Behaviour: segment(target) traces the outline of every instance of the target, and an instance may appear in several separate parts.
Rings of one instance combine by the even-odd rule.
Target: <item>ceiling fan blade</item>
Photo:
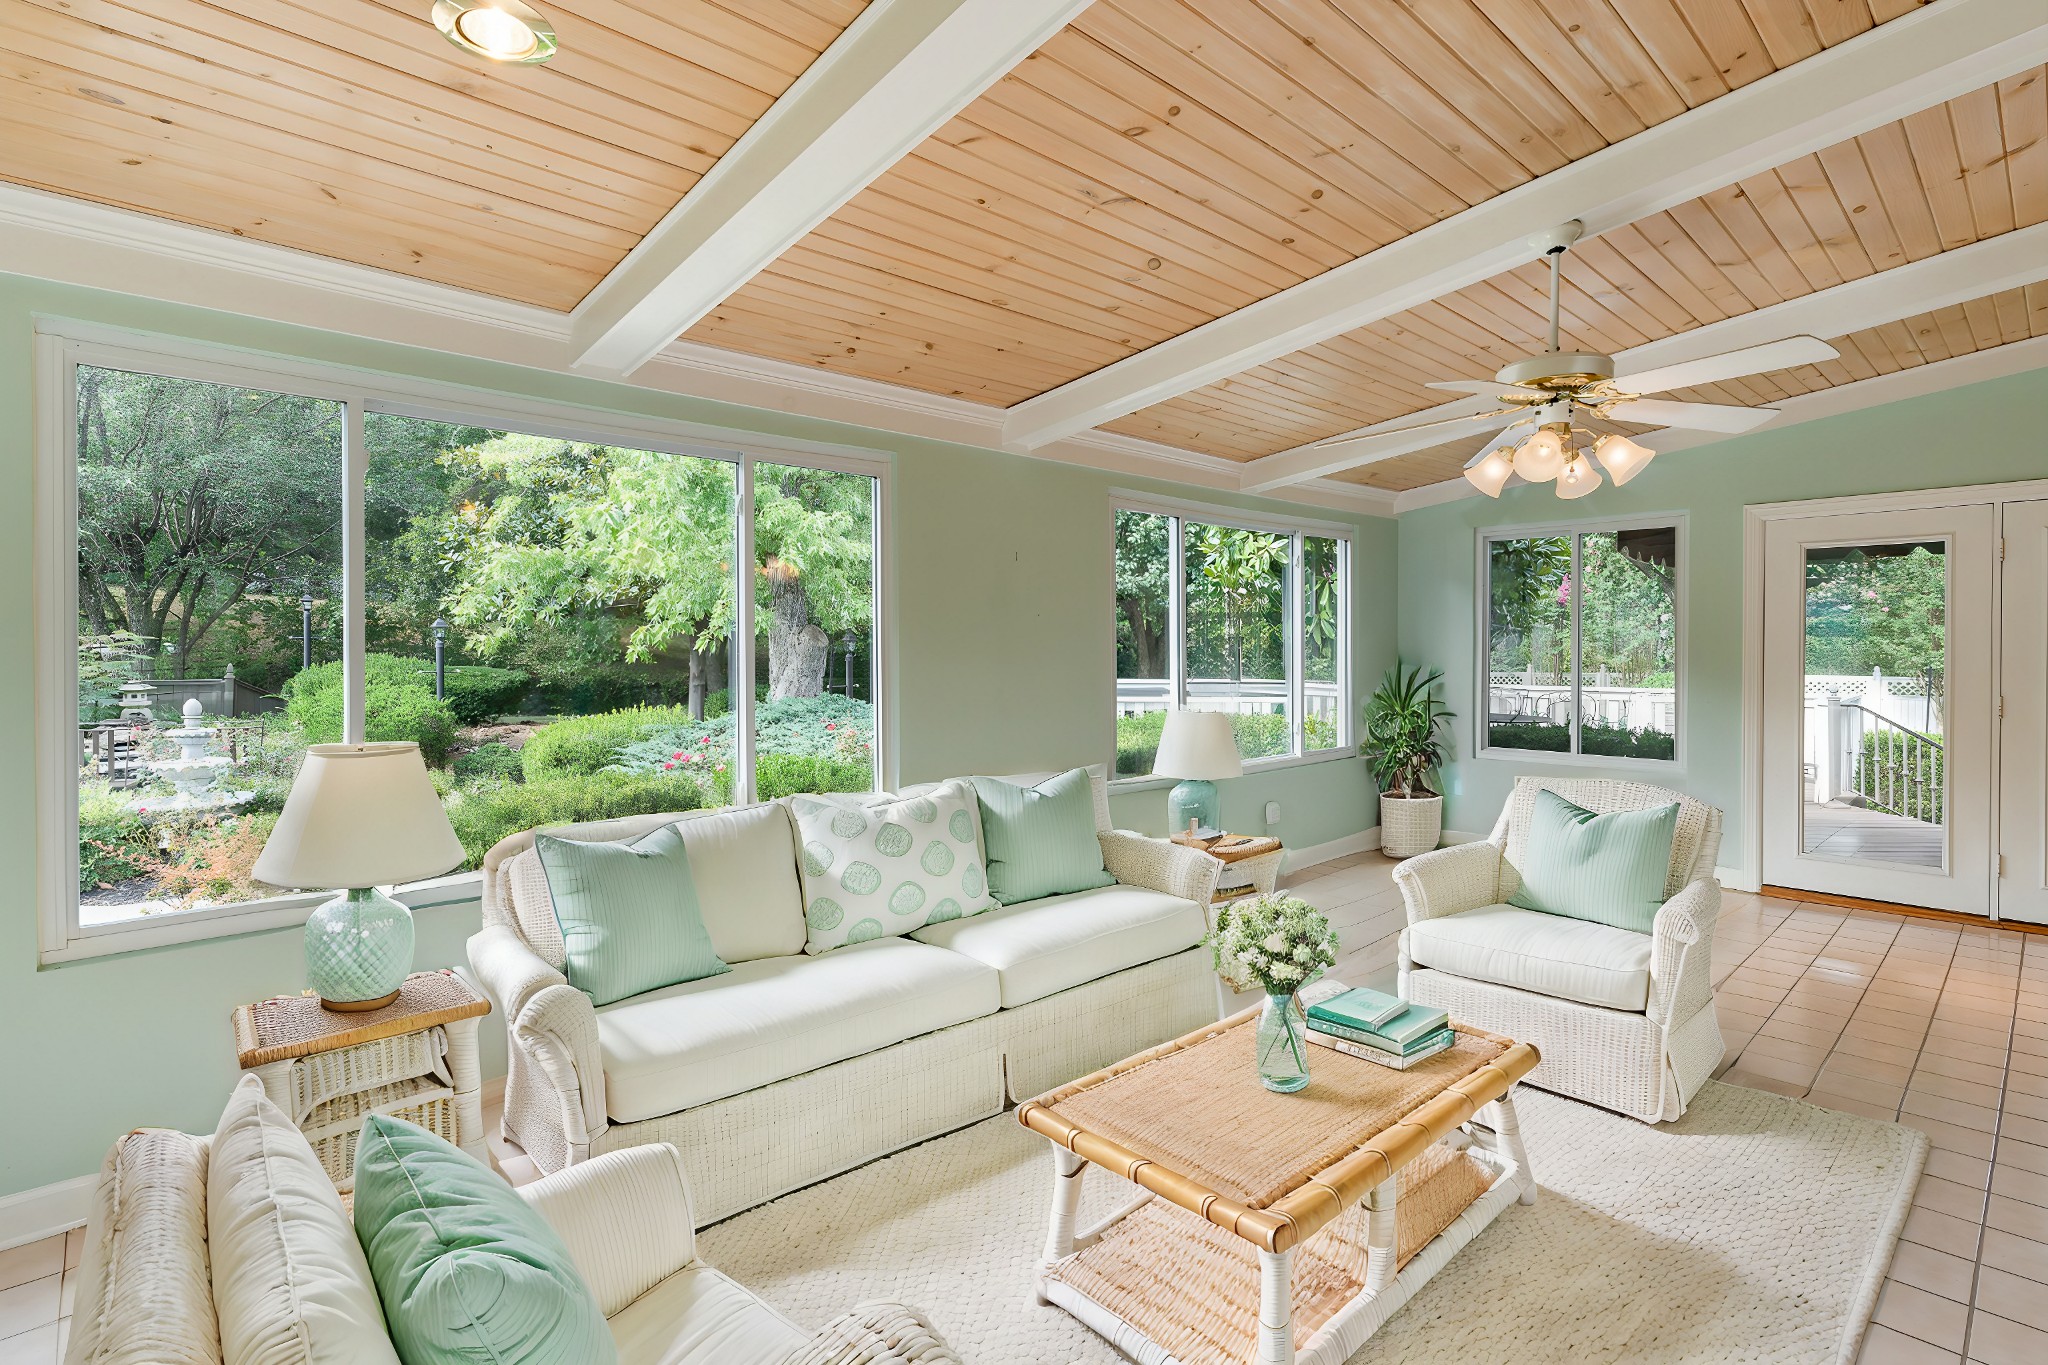
[[[1755,408],[1649,399],[1635,399],[1614,404],[1604,409],[1607,417],[1629,422],[1657,426],[1738,434],[1757,428],[1779,415],[1779,408]]]
[[[1499,398],[1504,398],[1510,395],[1532,397],[1549,397],[1546,391],[1522,385],[1483,380],[1429,382],[1425,387],[1436,390]]]
[[[1372,440],[1442,427],[1458,426],[1509,414],[1510,408],[1440,419],[1434,421],[1330,438],[1313,443],[1314,448],[1329,449],[1352,443]]]
[[[1608,382],[1613,391],[1636,394],[1658,393],[1830,360],[1838,357],[1839,352],[1826,341],[1810,336],[1798,336],[1774,342],[1619,376]]]

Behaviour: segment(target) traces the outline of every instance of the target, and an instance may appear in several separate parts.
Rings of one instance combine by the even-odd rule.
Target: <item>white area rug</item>
[[[1534,1207],[1512,1206],[1377,1333],[1352,1362],[1781,1362],[1852,1362],[1926,1156],[1921,1133],[1745,1088],[1709,1082],[1681,1122],[1654,1128],[1539,1091],[1518,1090],[1516,1104],[1542,1194]],[[700,1255],[811,1328],[863,1299],[895,1299],[920,1306],[972,1365],[1114,1365],[1125,1358],[1058,1309],[1036,1305],[1031,1288],[1052,1184],[1048,1145],[1003,1115],[733,1218],[699,1236]],[[1092,1168],[1083,1225],[1129,1196],[1133,1188]]]

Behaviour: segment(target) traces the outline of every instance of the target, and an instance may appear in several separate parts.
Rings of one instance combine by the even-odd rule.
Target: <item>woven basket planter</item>
[[[1433,850],[1440,843],[1442,828],[1442,797],[1399,797],[1382,794],[1379,805],[1382,852],[1391,857],[1406,858]]]

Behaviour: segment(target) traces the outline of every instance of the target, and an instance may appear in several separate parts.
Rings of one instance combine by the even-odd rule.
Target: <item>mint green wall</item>
[[[33,434],[32,332],[35,315],[75,319],[631,412],[888,449],[897,454],[890,519],[895,743],[904,783],[972,771],[1000,772],[1101,762],[1110,751],[1113,668],[1109,488],[1126,486],[1300,514],[1301,507],[1189,490],[976,449],[464,359],[0,274],[0,659],[0,865],[15,870],[0,891],[0,1170],[0,1196],[92,1172],[115,1135],[139,1124],[210,1130],[233,1077],[228,1015],[232,1005],[304,986],[297,931],[270,932],[36,969],[31,575]],[[1344,760],[1226,783],[1225,820],[1237,829],[1263,830],[1263,802],[1281,800],[1285,837],[1299,847],[1368,829],[1375,812],[1361,764]],[[1354,522],[1354,678],[1372,680],[1392,656],[1395,528],[1391,521],[1308,510],[1310,517]],[[418,924],[420,964],[457,964],[478,916],[472,907],[422,911]],[[1118,823],[1156,831],[1164,827],[1163,791],[1117,796]],[[486,1019],[487,1070],[502,1071],[502,1025]]]
[[[1741,821],[1741,673],[1744,506],[1765,503],[2048,477],[2048,370],[2041,370],[1663,456],[1624,489],[1604,488],[1575,503],[1560,503],[1548,487],[1519,487],[1496,501],[1476,497],[1404,514],[1399,520],[1399,642],[1402,658],[1443,668],[1455,721],[1455,760],[1447,771],[1446,827],[1475,833],[1490,830],[1517,773],[1629,777],[1681,788],[1727,811],[1730,839],[1722,845],[1722,865],[1733,868],[1743,855],[1732,836]],[[1481,706],[1476,687],[1476,531],[1562,520],[1681,512],[1689,518],[1685,608],[1686,666],[1682,681],[1683,768],[1656,775],[1640,767],[1545,764],[1535,759],[1474,757],[1473,721]]]

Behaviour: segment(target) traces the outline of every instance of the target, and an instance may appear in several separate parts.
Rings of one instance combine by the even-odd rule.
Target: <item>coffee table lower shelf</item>
[[[1281,1253],[1266,1253],[1194,1213],[1147,1193],[1071,1239],[1073,1250],[1044,1263],[1038,1283],[1039,1298],[1070,1313],[1141,1365],[1340,1365],[1509,1204],[1533,1201],[1537,1189],[1516,1144],[1500,1142],[1496,1130],[1481,1123],[1477,1140],[1442,1143],[1300,1247]]]

